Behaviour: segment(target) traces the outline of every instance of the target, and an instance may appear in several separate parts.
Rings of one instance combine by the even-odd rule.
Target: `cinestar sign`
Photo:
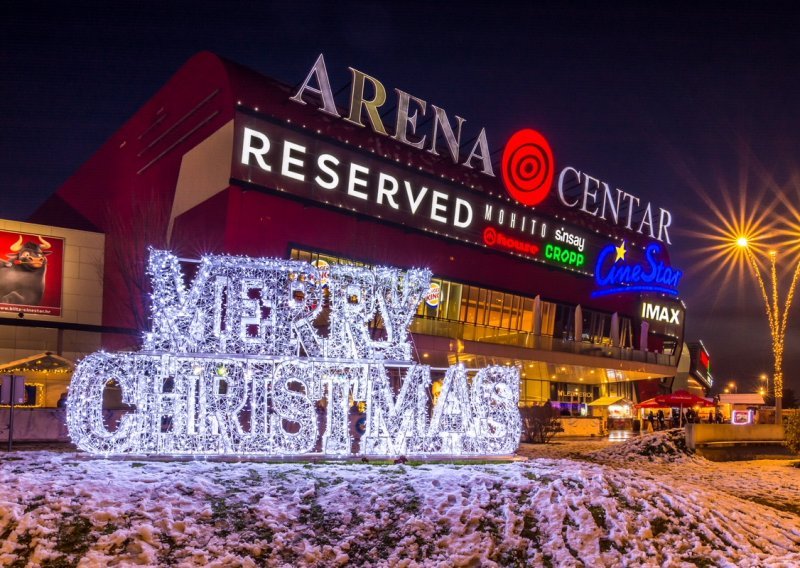
[[[610,244],[598,255],[595,268],[595,280],[597,287],[592,293],[592,297],[597,297],[620,293],[660,293],[670,296],[678,297],[678,287],[684,272],[673,267],[664,259],[666,255],[662,245],[653,242],[645,248],[644,259],[627,259],[628,251],[624,242],[620,245]]]

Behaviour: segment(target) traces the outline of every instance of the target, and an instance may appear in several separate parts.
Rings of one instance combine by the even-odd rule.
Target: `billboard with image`
[[[46,235],[6,231],[0,231],[0,311],[30,314],[61,316],[62,306],[64,247],[65,243],[63,238]]]

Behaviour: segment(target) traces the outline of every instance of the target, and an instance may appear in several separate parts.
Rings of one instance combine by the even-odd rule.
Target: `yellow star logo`
[[[616,247],[616,256],[615,263],[620,260],[624,260],[626,252],[624,240],[623,242],[620,246]]]

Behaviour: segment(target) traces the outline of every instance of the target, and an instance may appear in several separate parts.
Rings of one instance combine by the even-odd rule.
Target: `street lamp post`
[[[728,385],[729,389],[731,389],[734,393],[738,393],[738,389],[737,385],[734,381],[730,381]]]
[[[756,257],[752,247],[747,237],[741,235],[735,242],[744,252],[748,262],[757,280],[764,302],[770,329],[773,355],[773,383],[775,395],[776,424],[782,424],[782,409],[783,375],[782,369],[784,345],[789,313],[800,272],[800,261],[793,272],[788,292],[782,310],[779,301],[777,266],[778,253],[774,250],[769,252],[769,279],[771,287],[771,294],[769,293]]]
[[[765,396],[765,398],[770,396],[770,392],[769,377],[767,374],[762,373],[759,378],[763,384],[760,389],[761,394]]]

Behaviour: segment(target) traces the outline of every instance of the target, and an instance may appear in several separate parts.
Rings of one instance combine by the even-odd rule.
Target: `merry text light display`
[[[413,362],[408,330],[418,306],[429,289],[431,273],[424,269],[405,270],[334,265],[327,268],[326,294],[317,267],[302,261],[224,256],[203,256],[191,286],[187,288],[178,258],[166,251],[151,251],[148,270],[153,283],[152,331],[146,335],[144,349],[137,353],[94,353],[79,363],[70,385],[67,419],[70,435],[79,448],[95,453],[300,455],[304,454],[347,455],[354,452],[367,455],[496,455],[514,452],[520,439],[519,369],[500,365],[472,370],[457,364],[444,371],[442,390],[436,405],[430,404],[431,367]],[[124,402],[133,406],[113,432],[103,424],[102,398],[105,387],[112,379],[120,386]],[[349,414],[354,401],[365,403],[366,430],[354,451]],[[325,321],[326,334],[320,330],[319,317]]]

